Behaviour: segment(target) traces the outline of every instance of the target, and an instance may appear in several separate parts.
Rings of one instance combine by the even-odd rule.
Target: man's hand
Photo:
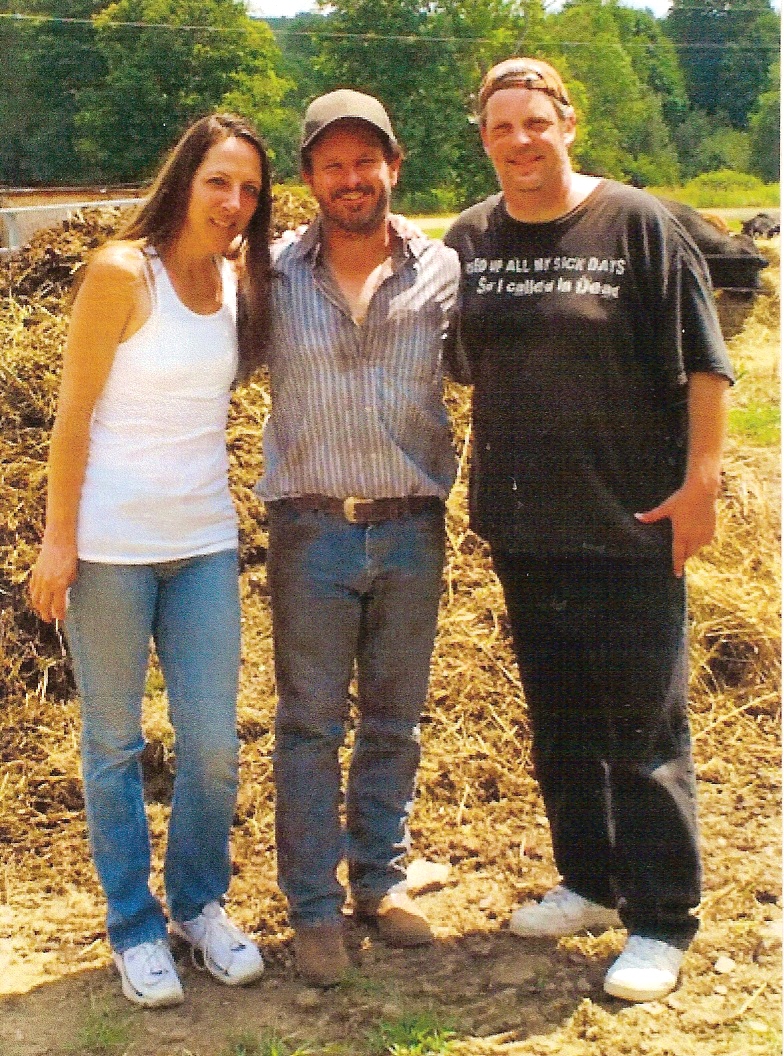
[[[698,486],[691,486],[687,483],[652,510],[635,514],[636,519],[645,524],[652,524],[664,519],[670,519],[672,527],[672,550],[673,570],[676,577],[682,577],[686,561],[712,540],[715,532],[717,518],[715,492]]]
[[[729,381],[721,375],[696,372],[688,378],[688,454],[685,480],[681,487],[654,509],[634,515],[641,523],[650,524],[667,518],[671,521],[673,571],[678,578],[683,575],[685,562],[713,539],[716,526],[716,502],[721,482],[721,457],[726,430]]]

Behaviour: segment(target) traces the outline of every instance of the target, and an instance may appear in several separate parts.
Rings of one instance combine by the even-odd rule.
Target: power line
[[[335,31],[279,30],[269,27],[274,36],[296,36],[321,38],[342,38],[378,41],[406,42],[417,43],[421,42],[446,43],[462,42],[471,43],[492,43],[490,38],[463,36],[436,36],[411,34],[405,35],[367,33],[356,33]]]
[[[231,34],[243,31],[238,27],[222,27],[207,25],[176,25],[164,23],[151,23],[139,21],[105,21],[100,25],[115,28],[132,28],[177,31],[203,31],[215,33]],[[88,18],[81,18],[32,14],[10,13],[0,13],[0,19],[22,22],[51,23],[70,25],[80,25],[95,26],[94,20]]]
[[[467,36],[435,36],[429,35],[357,33],[327,30],[323,31],[277,29],[267,26],[274,36],[302,36],[307,37],[360,39],[378,41],[424,43],[452,43],[456,42],[477,43],[491,43],[490,38]],[[166,23],[154,23],[139,21],[120,21],[110,20],[100,22],[101,27],[148,29],[157,30],[199,32],[203,31],[219,34],[234,34],[243,32],[246,27],[224,27],[208,25],[177,25]],[[20,22],[49,23],[94,26],[93,19],[31,14],[9,13],[0,13],[0,18]],[[265,19],[249,16],[249,21],[267,23]]]
[[[358,33],[335,31],[275,29],[268,27],[274,36],[326,39],[344,39],[368,42],[424,44],[488,44],[493,42],[490,38],[461,36],[433,36],[429,35]],[[244,32],[244,27],[225,27],[206,25],[178,25],[137,21],[107,21],[100,24],[112,28],[126,28],[172,32],[205,32],[217,34],[237,34]],[[706,42],[678,43],[667,41],[676,50],[717,50],[732,49],[738,51],[779,51],[779,45],[753,44],[741,45],[730,42]],[[94,26],[93,20],[88,18],[12,13],[0,13],[0,18],[13,22],[54,23],[68,26],[79,25]],[[561,47],[595,47],[595,41],[558,40],[553,43]],[[249,16],[251,22],[266,20]],[[652,48],[656,42],[650,42]],[[733,11],[742,10],[734,7]],[[757,9],[745,8],[750,11]]]

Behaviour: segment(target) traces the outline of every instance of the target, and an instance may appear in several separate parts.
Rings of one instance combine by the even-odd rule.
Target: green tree
[[[750,160],[750,139],[748,133],[726,126],[720,126],[702,141],[701,146],[702,165],[701,169],[702,173],[726,169],[742,172],[748,172]]]
[[[282,76],[273,69],[267,69],[263,73],[255,72],[250,74],[246,72],[238,74],[236,86],[223,96],[221,106],[227,110],[249,116],[253,120],[264,139],[272,165],[274,178],[279,181],[293,175],[291,167],[292,146],[298,139],[299,123],[295,113],[280,103],[293,86],[293,82]]]
[[[610,8],[624,50],[638,78],[659,100],[663,117],[671,131],[681,122],[690,108],[676,48],[666,35],[662,21],[658,19],[648,10],[637,10],[614,3]]]
[[[778,16],[772,10],[766,10],[742,29],[737,37],[728,42],[721,72],[723,85],[719,108],[726,113],[733,127],[744,130],[748,127],[749,118],[768,82],[772,63],[778,57],[780,48],[780,25]]]
[[[691,105],[712,115],[724,114],[735,128],[745,128],[750,114],[767,81],[770,66],[778,54],[780,43],[779,21],[768,0],[673,0],[673,6],[665,21],[665,29],[679,51],[680,60]]]
[[[194,118],[225,105],[227,100],[261,111],[245,115],[274,125],[275,110],[286,87],[274,70],[280,56],[266,23],[249,20],[241,0],[117,0],[95,18],[97,44],[108,71],[103,81],[80,94],[81,109],[77,121],[80,132],[79,153],[111,180],[137,180],[150,174],[176,138]]]
[[[91,178],[94,174],[77,154],[75,122],[79,93],[85,86],[98,82],[104,73],[104,66],[89,19],[107,5],[105,0],[18,0],[13,3],[0,2],[0,11],[41,17],[20,20],[0,18],[0,99],[0,181],[16,185],[70,183]]]
[[[297,179],[299,172],[299,142],[302,117],[307,103],[329,88],[316,65],[321,53],[321,37],[330,30],[332,15],[317,13],[303,13],[291,18],[278,18],[266,20],[275,37],[281,56],[277,67],[286,87],[281,108],[278,112],[275,130],[265,130],[266,139],[272,148],[275,177],[280,181]]]
[[[716,170],[726,169],[745,172],[750,162],[750,138],[748,134],[732,128],[722,116],[714,117],[701,110],[694,109],[689,111],[673,134],[681,165],[682,178],[687,181],[698,175]]]
[[[630,30],[615,2],[605,3],[600,0],[575,0],[548,20],[548,28],[553,44],[552,58],[569,80],[579,118],[574,157],[586,171],[642,185],[678,182],[678,159],[663,116],[662,101],[644,77],[653,76],[654,64],[647,64],[638,72],[624,39]]]
[[[485,69],[495,60],[512,53],[525,30],[526,10],[535,0],[439,0],[425,7],[416,0],[339,0],[331,5],[330,33],[346,35],[324,37],[316,63],[321,91],[348,85],[378,96],[387,106],[408,157],[402,169],[399,198],[410,208],[452,208],[463,203],[472,191],[491,183],[491,170],[484,164],[476,130],[470,123],[470,97]]]
[[[493,192],[497,186],[492,167],[482,148],[476,112],[475,96],[483,76],[493,64],[513,55],[530,53],[539,47],[543,38],[544,10],[541,0],[441,0],[440,4],[431,8],[430,32],[435,36],[451,40],[450,82],[445,80],[442,91],[452,94],[453,107],[444,107],[440,91],[434,91],[434,121],[444,120],[449,123],[451,134],[450,181],[454,206],[462,208]]]
[[[342,87],[351,87],[378,96],[386,106],[407,154],[400,190],[426,190],[447,181],[449,174],[448,151],[444,149],[449,132],[445,121],[433,122],[430,89],[438,92],[445,75],[450,76],[448,49],[438,48],[425,39],[428,35],[428,14],[416,0],[337,0],[330,21],[330,31],[340,35],[322,38],[321,52],[315,64],[326,90]]]
[[[781,110],[780,87],[780,64],[776,63],[771,69],[768,89],[760,96],[757,105],[750,118],[750,168],[753,173],[768,182],[777,182],[780,177],[780,116]]]
[[[306,12],[290,18],[273,18],[265,20],[275,36],[281,55],[280,72],[291,83],[286,96],[286,104],[299,113],[304,110],[307,103],[327,89],[323,76],[319,68],[319,60],[322,49],[322,36],[333,31],[333,19],[330,13]]]

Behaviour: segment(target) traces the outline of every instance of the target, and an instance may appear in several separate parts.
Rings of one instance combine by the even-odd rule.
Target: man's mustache
[[[359,192],[360,193],[372,196],[374,191],[372,186],[360,185],[352,188],[340,190],[333,193],[332,198],[333,201],[337,201],[343,198]]]

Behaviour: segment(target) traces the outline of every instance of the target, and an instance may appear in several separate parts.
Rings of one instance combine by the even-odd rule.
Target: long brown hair
[[[204,116],[189,127],[172,150],[154,181],[148,196],[118,237],[130,240],[142,240],[158,249],[165,248],[177,237],[185,221],[194,175],[213,145],[231,137],[248,141],[257,151],[261,162],[262,184],[258,204],[243,234],[239,254],[244,264],[240,280],[238,299],[238,336],[240,360],[239,377],[246,378],[262,363],[270,329],[270,238],[272,203],[270,166],[265,147],[257,131],[246,119],[229,112]]]

